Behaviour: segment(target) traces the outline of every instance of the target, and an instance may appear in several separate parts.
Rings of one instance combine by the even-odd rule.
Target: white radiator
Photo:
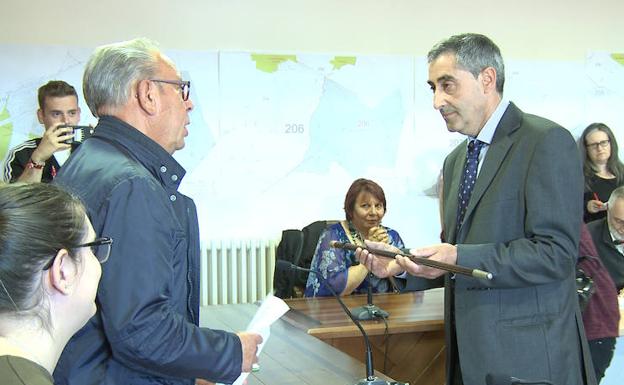
[[[236,241],[212,241],[202,245],[201,270],[201,306],[222,304],[251,303],[263,299],[272,289],[277,241],[273,240],[238,240]]]

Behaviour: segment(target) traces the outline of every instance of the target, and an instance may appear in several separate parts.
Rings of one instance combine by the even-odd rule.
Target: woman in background
[[[53,384],[52,373],[63,349],[70,337],[86,323],[96,310],[95,298],[101,271],[100,263],[108,257],[112,240],[108,238],[95,239],[95,234],[84,208],[78,200],[56,186],[42,183],[26,184],[0,185],[0,382],[4,385],[23,384],[34,385]]]
[[[382,188],[375,182],[365,179],[357,179],[352,183],[345,197],[344,208],[346,215],[346,219],[328,227],[322,234],[319,239],[315,253],[311,263],[311,269],[319,271],[337,294],[344,295],[367,292],[369,281],[373,292],[388,292],[393,290],[391,282],[387,279],[381,279],[373,276],[366,279],[369,272],[365,266],[357,262],[353,251],[330,247],[330,241],[363,245],[365,239],[374,241],[387,243],[400,249],[404,247],[403,241],[397,232],[387,227],[381,225],[381,221],[386,212],[386,199]],[[331,292],[318,276],[312,273],[308,277],[305,293],[305,297],[322,296],[330,296]]]
[[[593,123],[586,127],[578,141],[579,148],[583,162],[583,169],[585,180],[584,205],[584,219],[585,223],[606,217],[606,204],[613,190],[624,183],[624,164],[619,160],[617,142],[610,128],[602,123]]]

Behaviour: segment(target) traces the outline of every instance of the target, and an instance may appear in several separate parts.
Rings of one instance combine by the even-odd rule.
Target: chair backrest
[[[281,260],[285,260],[297,266],[301,256],[304,240],[304,235],[302,231],[297,229],[288,229],[282,231],[282,237],[276,251],[276,259]],[[277,270],[277,263],[274,273],[273,285],[274,291],[274,295],[280,298],[292,298],[294,294],[293,290],[295,282],[295,275],[296,271],[292,270],[288,271]]]
[[[309,269],[314,255],[319,238],[326,227],[337,222],[334,220],[321,220],[312,223],[300,230],[287,229],[282,232],[282,238],[276,250],[276,258],[288,261],[297,266]],[[284,272],[275,270],[273,284],[275,295],[280,298],[285,298],[302,297],[307,282],[308,272],[293,271]]]

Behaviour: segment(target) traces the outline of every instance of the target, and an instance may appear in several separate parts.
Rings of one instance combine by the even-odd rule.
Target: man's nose
[[[193,102],[192,101],[190,97],[185,103],[187,111],[189,111],[189,112],[193,110],[194,106]]]
[[[436,90],[433,94],[433,105],[434,109],[439,110],[445,105],[444,98],[442,93]]]

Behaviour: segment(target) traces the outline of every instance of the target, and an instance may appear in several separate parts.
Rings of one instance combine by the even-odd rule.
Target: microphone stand
[[[340,297],[322,275],[319,271],[311,269],[305,269],[283,260],[276,260],[279,269],[292,269],[315,274],[329,290],[336,299],[344,311],[349,317],[353,323],[357,326],[364,338],[366,349],[366,378],[360,380],[356,385],[404,385],[403,383],[397,382],[389,382],[378,378],[374,375],[374,371],[372,351],[369,339],[367,334],[360,323],[349,310]]]
[[[372,320],[378,318],[387,318],[390,314],[384,310],[373,304],[373,297],[371,280],[374,275],[370,272],[366,276],[367,284],[367,305],[362,306],[355,308],[351,311],[355,318],[359,320]]]

